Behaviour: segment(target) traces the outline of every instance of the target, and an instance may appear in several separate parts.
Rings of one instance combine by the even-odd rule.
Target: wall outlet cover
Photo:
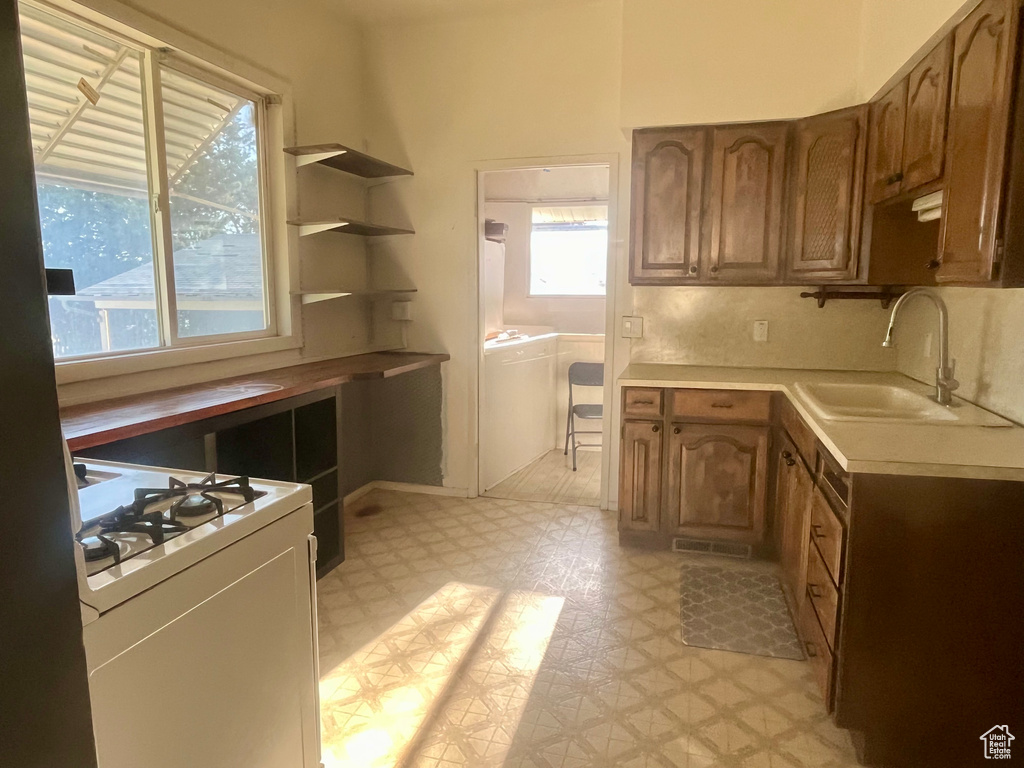
[[[754,322],[753,327],[753,340],[756,342],[767,342],[769,334],[769,322],[766,320],[759,320]]]
[[[643,338],[643,318],[634,316],[626,316],[622,318],[622,329],[621,334],[623,338]]]

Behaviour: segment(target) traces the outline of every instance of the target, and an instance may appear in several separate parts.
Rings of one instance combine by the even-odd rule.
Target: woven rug
[[[801,660],[805,658],[791,620],[779,582],[775,575],[762,569],[752,567],[686,563],[681,568],[680,609],[682,640],[686,645],[778,658]]]

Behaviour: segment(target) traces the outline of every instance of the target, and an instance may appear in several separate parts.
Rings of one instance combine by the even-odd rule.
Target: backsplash
[[[953,288],[939,290],[950,312],[950,355],[957,362],[955,375],[962,385],[955,394],[1017,422],[1024,422],[1024,289]],[[938,350],[936,311],[929,301],[915,300],[902,311],[896,335],[898,371],[926,382],[934,381]],[[932,333],[930,354],[926,354],[926,337]]]
[[[631,361],[703,365],[884,371],[896,369],[895,353],[882,347],[889,314],[878,301],[832,301],[820,310],[814,300],[800,298],[801,287],[636,287],[634,292],[634,313],[644,318],[644,337],[632,342]],[[760,320],[769,321],[768,342],[753,342],[753,322]]]

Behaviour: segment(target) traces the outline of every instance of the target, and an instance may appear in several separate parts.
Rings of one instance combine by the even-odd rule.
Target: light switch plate
[[[622,329],[621,334],[623,338],[643,338],[643,318],[634,316],[626,316],[622,318]]]
[[[769,322],[766,320],[759,320],[754,322],[753,327],[753,340],[756,342],[768,342],[769,326]]]

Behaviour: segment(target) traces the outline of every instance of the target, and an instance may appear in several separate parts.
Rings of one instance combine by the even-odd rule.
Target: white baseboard
[[[467,488],[460,488],[424,485],[410,483],[386,481],[372,481],[345,496],[343,504],[348,505],[375,489],[443,496],[467,498],[469,493]]]

